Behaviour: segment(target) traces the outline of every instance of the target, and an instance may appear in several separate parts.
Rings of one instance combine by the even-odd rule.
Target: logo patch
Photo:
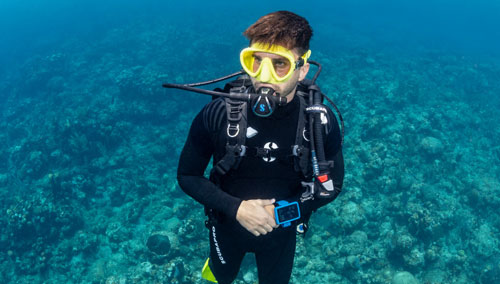
[[[272,142],[268,142],[264,145],[264,149],[268,149],[269,150],[274,149],[278,149],[278,145],[276,143]],[[267,157],[263,157],[262,159],[267,162],[272,162],[276,160],[276,158],[271,156]]]

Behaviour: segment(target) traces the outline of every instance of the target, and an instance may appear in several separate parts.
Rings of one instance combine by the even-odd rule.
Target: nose
[[[262,67],[262,69],[260,73],[259,80],[260,81],[264,83],[268,83],[271,81],[272,77],[272,72],[270,69],[272,65],[271,62],[263,62]],[[267,59],[266,57],[265,61]]]

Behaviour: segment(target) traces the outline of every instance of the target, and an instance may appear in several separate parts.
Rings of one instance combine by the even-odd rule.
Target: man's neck
[[[287,102],[288,103],[289,103],[293,100],[295,93],[297,89],[297,87],[296,87],[286,96]]]

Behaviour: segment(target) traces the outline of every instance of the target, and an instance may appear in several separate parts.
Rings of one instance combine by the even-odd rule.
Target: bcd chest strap
[[[313,176],[313,168],[311,162],[310,133],[308,119],[309,113],[316,113],[321,114],[321,120],[326,119],[326,108],[320,101],[313,104],[308,103],[311,90],[320,92],[317,86],[305,80],[298,86],[296,95],[300,103],[300,107],[297,128],[295,138],[295,144],[289,149],[268,149],[260,147],[250,147],[246,146],[247,118],[247,103],[243,101],[238,101],[227,98],[224,99],[227,124],[225,131],[226,141],[225,152],[214,166],[211,173],[212,178],[219,178],[225,175],[230,171],[238,168],[243,157],[255,157],[267,159],[275,158],[284,161],[292,161],[295,171],[301,173],[307,181]],[[239,82],[230,82],[224,89],[224,91],[235,92],[246,92],[250,89],[243,79],[243,84],[238,85]],[[328,132],[328,127],[325,120],[323,129],[316,134],[325,137]]]
[[[273,158],[283,162],[292,162],[296,172],[301,172],[306,178],[311,171],[309,164],[309,150],[307,146],[308,143],[306,127],[307,126],[305,113],[306,103],[302,93],[297,92],[297,96],[300,101],[300,108],[295,140],[295,144],[288,149],[281,148],[279,149],[269,149],[261,147],[249,147],[245,145],[247,128],[247,103],[242,101],[237,101],[225,98],[227,124],[225,133],[226,137],[225,153],[214,166],[211,173],[212,178],[218,179],[226,174],[231,170],[237,169],[243,157],[252,157],[263,158],[269,160]],[[245,92],[247,88],[239,87],[234,87],[229,90],[232,92]]]

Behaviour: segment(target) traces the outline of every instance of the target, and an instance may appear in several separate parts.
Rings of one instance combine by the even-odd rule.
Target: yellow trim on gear
[[[218,283],[209,266],[209,259],[208,257],[202,269],[202,278],[206,280],[214,283]]]

